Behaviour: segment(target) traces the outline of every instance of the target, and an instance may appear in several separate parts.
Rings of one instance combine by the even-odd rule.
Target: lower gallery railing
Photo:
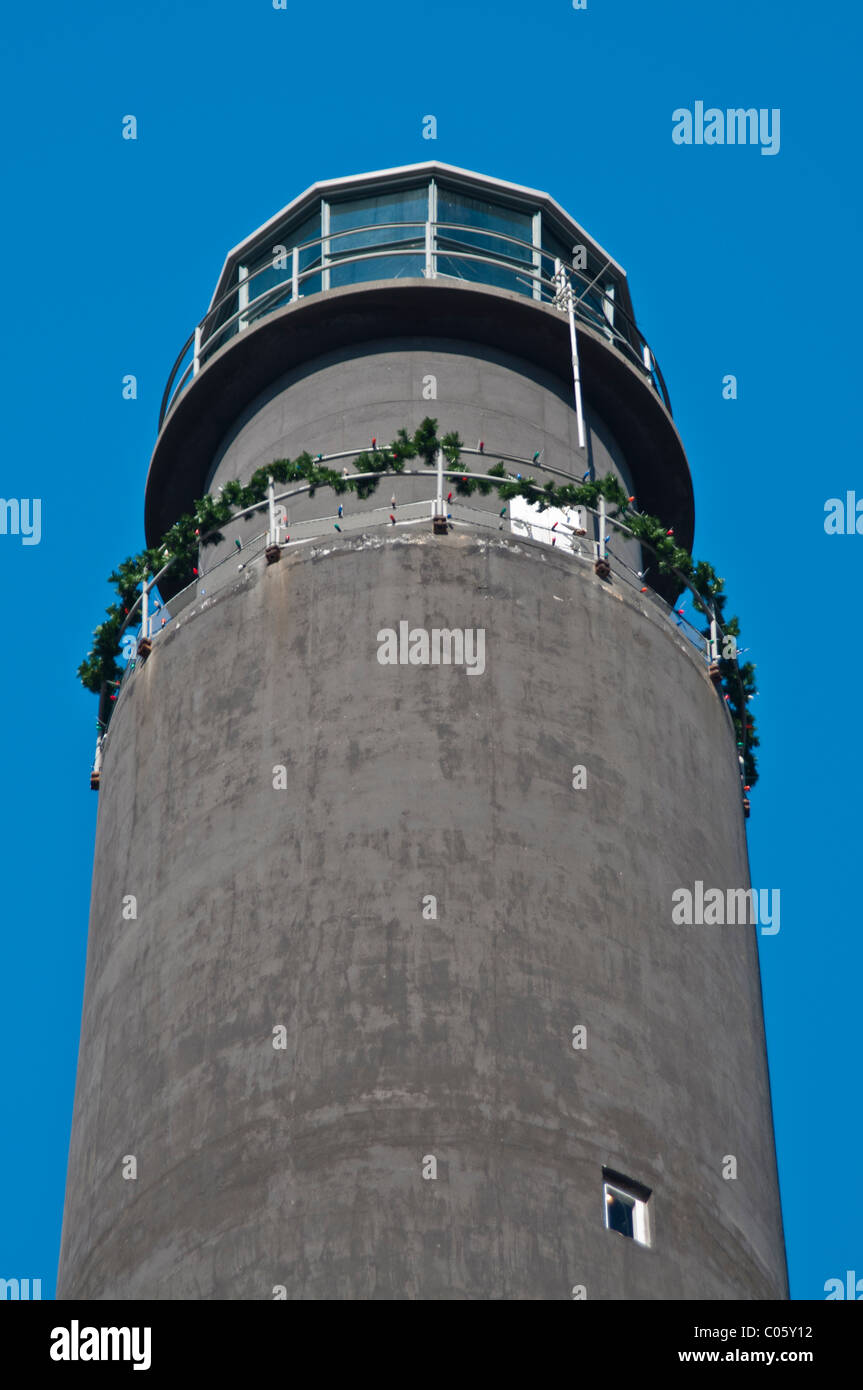
[[[150,584],[145,618],[136,625],[130,622],[122,642],[127,665],[113,700],[118,703],[142,660],[137,654],[144,638],[152,649],[166,630],[184,616],[191,616],[236,582],[239,573],[267,562],[267,548],[275,540],[282,554],[301,549],[322,541],[381,532],[406,534],[423,527],[431,527],[443,514],[448,532],[465,531],[530,541],[571,557],[577,563],[595,567],[604,560],[608,566],[608,579],[618,581],[648,600],[653,608],[687,640],[687,648],[699,666],[707,669],[716,657],[709,638],[688,618],[680,601],[672,605],[655,591],[648,581],[649,568],[638,572],[615,548],[614,539],[631,540],[626,527],[612,517],[585,506],[562,510],[549,507],[544,511],[520,498],[513,499],[498,515],[459,499],[445,500],[441,497],[440,470],[406,469],[398,476],[438,478],[438,489],[426,499],[368,509],[352,515],[343,506],[329,515],[289,523],[278,519],[275,536],[270,529],[259,533],[199,575],[169,599],[162,600],[155,585]],[[285,503],[308,492],[310,484],[299,484],[274,497],[282,518]],[[265,510],[268,502],[235,514],[234,520]],[[488,474],[463,474],[466,478],[488,481]],[[102,753],[108,745],[110,728],[100,740]],[[381,478],[381,474],[351,476]]]

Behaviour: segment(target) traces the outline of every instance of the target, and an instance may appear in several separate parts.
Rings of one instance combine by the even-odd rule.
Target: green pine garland
[[[106,610],[106,619],[95,630],[93,648],[77,670],[84,688],[100,695],[105,684],[117,684],[123,675],[117,660],[121,631],[146,579],[169,566],[182,587],[193,580],[200,547],[222,541],[221,530],[237,512],[266,501],[270,475],[279,484],[308,482],[311,497],[319,487],[330,487],[338,495],[351,491],[361,498],[372,496],[380,479],[345,477],[305,451],[294,460],[280,459],[255,471],[246,485],[231,479],[216,498],[206,494],[167,531],[160,546],[148,548],[122,562],[109,578],[119,599]],[[487,494],[496,486],[502,503],[521,496],[544,511],[549,508],[597,507],[601,496],[610,506],[609,519],[621,522],[633,536],[653,550],[662,574],[679,573],[695,590],[694,607],[708,618],[712,609],[727,639],[738,640],[740,628],[737,617],[725,618],[724,580],[704,561],[696,562],[657,518],[631,510],[631,501],[621,483],[611,475],[577,484],[536,483],[531,477],[511,477],[502,461],[487,471],[488,482],[448,471],[458,495]],[[461,441],[455,432],[437,438],[437,421],[426,417],[411,437],[403,428],[388,447],[375,447],[356,456],[357,473],[400,474],[409,460],[419,457],[433,469],[439,448],[453,470],[460,462]],[[735,654],[720,656],[722,683],[744,762],[745,781],[751,788],[759,778],[753,750],[759,745],[749,701],[755,692],[755,671],[751,662],[738,667]]]

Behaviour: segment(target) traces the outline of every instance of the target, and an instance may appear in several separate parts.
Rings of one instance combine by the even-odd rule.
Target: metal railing
[[[608,562],[609,576],[636,590],[687,639],[688,646],[701,668],[716,662],[723,629],[714,618],[709,638],[686,615],[678,600],[673,606],[645,581],[651,567],[639,572],[610,547],[611,533],[650,550],[649,543],[641,541],[624,522],[607,514],[603,497],[597,509],[581,505],[561,511],[553,508],[513,516],[509,505],[504,516],[471,505],[463,498],[444,499],[444,479],[456,476],[496,486],[487,473],[469,473],[445,463],[439,452],[437,468],[404,469],[398,473],[358,473],[350,476],[355,480],[411,477],[436,479],[435,494],[425,499],[364,510],[352,515],[341,506],[332,514],[291,523],[288,532],[285,503],[310,491],[310,482],[297,483],[277,495],[271,485],[269,498],[235,513],[229,524],[268,509],[270,526],[205,570],[169,600],[161,601],[156,580],[149,581],[127,618],[124,630],[132,635],[131,649],[137,652],[143,638],[154,648],[160,636],[182,616],[190,617],[238,580],[238,573],[263,563],[268,545],[276,543],[284,553],[324,540],[382,530],[403,531],[444,518],[450,528],[500,533],[506,529],[511,538],[535,542],[571,556],[575,562],[595,566],[600,559]],[[141,657],[132,654],[114,697],[118,703],[140,663]],[[324,465],[360,455],[361,449],[320,457]],[[510,455],[485,455],[529,467],[533,461]],[[697,600],[696,592],[687,577],[674,571],[682,586]],[[542,468],[572,480],[571,475],[542,463]],[[99,764],[111,730],[100,738]],[[593,537],[587,533],[586,518],[592,518]],[[140,608],[143,619],[135,622]],[[478,455],[478,450],[461,451]]]
[[[160,405],[159,428],[186,387],[214,353],[260,319],[292,302],[338,287],[341,270],[374,261],[393,262],[394,272],[373,278],[398,278],[403,273],[434,279],[452,279],[513,289],[538,302],[561,306],[561,286],[555,266],[561,264],[573,293],[575,319],[606,337],[607,341],[631,361],[652,385],[670,413],[671,403],[662,373],[646,339],[618,301],[597,283],[604,272],[592,276],[567,262],[555,262],[555,254],[512,235],[456,223],[420,221],[377,224],[330,233],[294,247],[245,274],[216,301],[186,341],[171,370]],[[338,243],[345,238],[407,231],[415,227],[417,236],[397,237],[339,251]],[[253,295],[254,282],[275,271],[285,278]],[[364,283],[352,278],[345,283]]]

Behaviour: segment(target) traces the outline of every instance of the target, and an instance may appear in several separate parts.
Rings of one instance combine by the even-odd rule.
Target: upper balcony
[[[547,194],[435,162],[316,183],[229,253],[208,310],[179,355],[164,391],[159,420],[160,430],[183,392],[213,357],[261,319],[296,302],[372,281],[420,279],[492,287],[547,305],[554,304],[561,292],[555,262],[562,264],[574,291],[576,320],[623,354],[670,412],[670,401],[658,364],[636,324],[624,270]]]
[[[290,416],[299,421],[303,382],[334,360],[344,364],[341,395],[331,396],[327,428],[275,431],[271,454],[338,452],[340,434],[352,445],[357,436],[343,416],[345,401],[367,402],[351,364],[395,344],[458,352],[457,343],[476,361],[496,359],[504,371],[521,362],[524,377],[575,402],[573,415],[587,422],[585,458],[554,435],[515,447],[511,428],[491,424],[484,397],[458,402],[457,393],[435,411],[446,427],[489,440],[490,447],[510,454],[540,449],[550,471],[580,478],[593,459],[592,429],[604,436],[644,510],[661,517],[687,545],[694,532],[694,501],[689,470],[660,368],[636,322],[625,271],[550,195],[434,161],[315,184],[229,252],[208,309],[174,364],[164,394],[144,499],[147,543],[156,546],[172,523],[206,492],[230,443],[257,411],[264,431],[268,396],[279,382],[292,384]],[[399,413],[387,395],[374,413],[370,434],[420,423],[415,411],[424,403],[406,397]],[[237,460],[237,476],[267,459]],[[604,470],[610,465],[603,444],[597,455]]]

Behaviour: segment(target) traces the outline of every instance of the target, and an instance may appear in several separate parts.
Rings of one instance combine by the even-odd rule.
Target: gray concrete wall
[[[734,743],[724,706],[676,630],[637,597],[602,584],[588,566],[530,543],[423,534],[370,541],[344,539],[241,574],[233,588],[166,631],[121,698],[109,736],[100,799],[83,1025],[58,1292],[61,1298],[268,1299],[279,1284],[291,1299],[567,1299],[577,1283],[594,1299],[756,1299],[787,1296],[754,927],[672,926],[671,892],[682,885],[747,886],[748,866]],[[376,633],[404,619],[415,625],[485,629],[486,671],[378,664]],[[602,1165],[650,1186],[656,1244],[647,1250],[602,1226]],[[123,1155],[138,1157],[138,1180],[122,1180]],[[574,1025],[587,1025],[588,1049],[572,1050]],[[588,788],[572,790],[571,768],[587,766]],[[437,1157],[437,1181],[422,1179],[422,1156]],[[438,897],[437,921],[422,919],[424,895]],[[286,765],[288,790],[273,790],[273,765]],[[137,896],[137,921],[121,918],[126,894]],[[738,1180],[721,1178],[726,1154],[738,1159]],[[286,1026],[287,1050],[273,1050],[273,1027]]]
[[[552,374],[510,353],[460,341],[405,337],[339,349],[282,375],[247,408],[221,446],[205,488],[214,493],[232,477],[245,482],[257,468],[282,457],[294,458],[303,451],[327,454],[369,446],[374,436],[380,445],[389,444],[402,426],[412,433],[426,415],[437,419],[440,434],[456,430],[465,446],[475,450],[483,440],[486,459],[465,457],[466,471],[484,472],[497,462],[498,451],[528,459],[542,449],[541,462],[557,472],[539,466],[519,469],[543,483],[579,482],[588,467],[597,478],[611,472],[632,492],[632,473],[609,425],[588,409],[585,451],[579,449],[573,391]],[[434,496],[434,480],[384,477],[372,497],[365,501],[325,489],[289,504],[292,523],[312,517],[336,518],[339,501],[352,518],[386,507],[395,495],[397,506]],[[232,551],[235,535],[246,544],[267,527],[264,512],[224,529],[225,543],[204,549],[201,570],[211,569]],[[475,492],[469,504],[495,525],[501,505],[496,490],[485,497]],[[643,568],[640,546],[615,538],[614,549],[635,570]],[[434,378],[438,399],[423,398],[429,376]],[[419,458],[412,466],[425,467]]]

